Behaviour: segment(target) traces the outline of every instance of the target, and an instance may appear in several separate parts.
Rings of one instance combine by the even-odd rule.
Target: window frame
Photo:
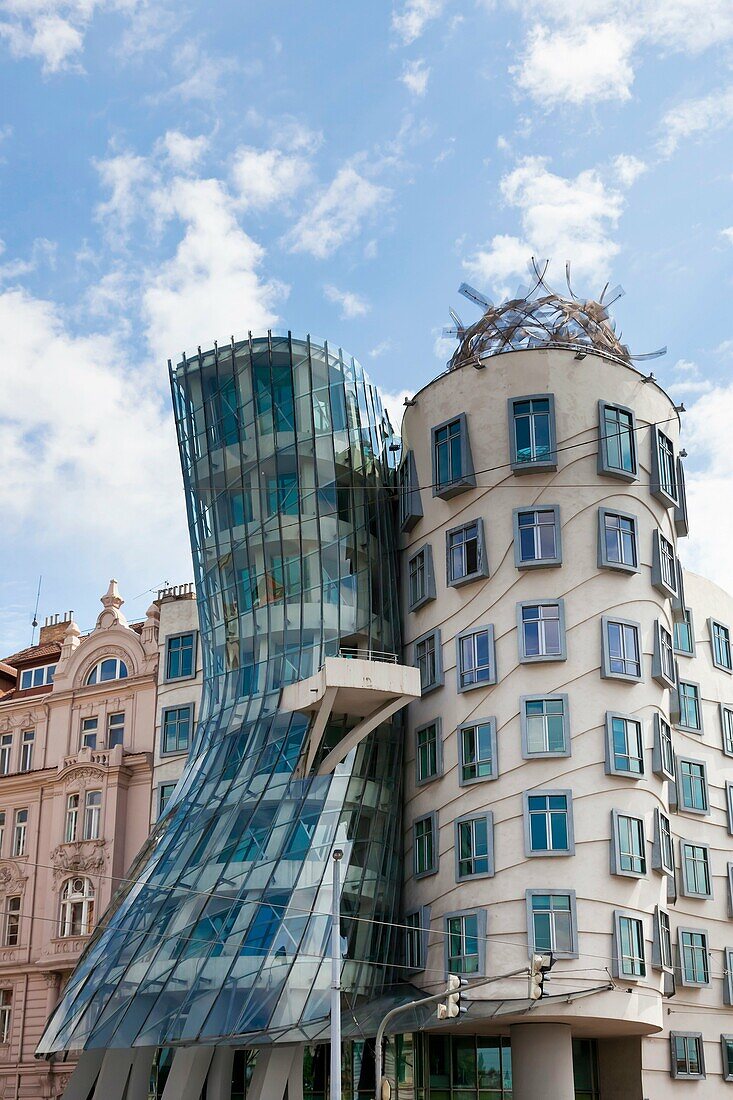
[[[677,930],[677,943],[679,959],[679,970],[681,985],[692,988],[705,988],[711,985],[709,935],[706,928],[679,926]],[[704,949],[706,965],[707,980],[701,981],[686,978],[683,962],[684,957],[682,940],[683,934],[702,935],[705,941]]]
[[[727,1044],[730,1044],[733,1049],[733,1034],[721,1034],[720,1038],[721,1044],[722,1079],[727,1082],[733,1081],[733,1059],[729,1060],[728,1055]]]
[[[668,911],[659,906],[655,906],[653,916],[653,926],[651,968],[672,975],[674,974],[674,954],[671,933],[671,922]],[[666,918],[667,925],[666,934],[666,943],[668,950],[668,961],[665,961],[664,952],[664,937],[662,925],[662,915]]]
[[[659,528],[655,528],[653,533],[652,552],[651,581],[652,586],[665,596],[673,600],[678,594],[677,569],[677,557],[673,543],[663,535]],[[664,555],[662,547],[662,539],[671,550],[672,571],[674,578],[674,585],[670,585],[665,578],[662,563]]]
[[[724,959],[724,970],[723,1003],[729,1006],[733,1006],[733,947],[726,947],[723,949]]]
[[[612,976],[624,982],[636,982],[643,981],[647,976],[649,966],[647,958],[647,951],[645,930],[643,917],[637,912],[624,909],[614,909],[612,914],[613,924],[613,962]],[[640,932],[640,939],[642,972],[638,974],[624,972],[623,965],[621,927],[621,920],[632,921],[637,925]]]
[[[561,858],[575,855],[575,844],[573,814],[573,796],[572,789],[542,787],[523,791],[523,822],[525,853],[525,858]],[[566,815],[567,848],[559,849],[547,849],[533,850],[531,843],[531,832],[529,798],[538,796],[543,797],[564,796],[566,800],[565,816]]]
[[[681,456],[678,453],[676,465],[677,479],[678,502],[675,507],[673,521],[677,537],[686,537],[689,533],[689,520],[687,502],[686,484],[684,466]]]
[[[399,522],[401,531],[409,532],[423,516],[423,511],[414,455],[413,450],[408,450],[404,455],[398,471]],[[406,479],[403,477],[406,470]]]
[[[492,624],[469,628],[456,636],[456,690],[459,694],[497,684],[497,673],[494,628]],[[475,637],[486,634],[489,657],[489,674],[487,678],[478,681],[465,684],[461,682],[464,671],[462,664],[462,643],[466,638]]]
[[[102,811],[102,791],[99,787],[95,789],[85,790],[84,795],[82,826],[82,841],[95,841],[101,839],[103,826]],[[90,802],[90,796],[99,795],[99,803]]]
[[[515,567],[520,570],[553,567],[562,565],[562,535],[560,505],[541,505],[514,508],[512,513]],[[553,513],[554,519],[555,543],[555,555],[551,557],[525,560],[521,559],[521,532],[519,521],[520,515],[541,512]],[[532,524],[533,528],[536,528],[536,524]]]
[[[601,677],[634,683],[643,682],[644,674],[644,660],[642,627],[638,621],[630,620],[618,616],[602,615],[601,620],[602,637],[601,656]],[[611,658],[608,637],[608,629],[611,624],[634,628],[636,632],[639,666],[639,675],[612,671],[610,665]]]
[[[602,476],[610,476],[629,483],[638,480],[638,472],[639,464],[638,457],[636,417],[633,409],[626,406],[602,400],[598,400],[598,442],[597,473]],[[614,409],[629,415],[631,419],[630,435],[632,443],[633,471],[627,471],[609,464],[607,442],[610,437],[605,430],[606,425],[605,414],[605,409]]]
[[[674,840],[671,828],[671,821],[668,815],[659,807],[654,807],[654,815],[651,868],[668,877],[674,877],[675,872],[674,851]],[[662,826],[662,818],[667,824],[666,834]],[[668,841],[668,846],[662,841],[665,834]]]
[[[27,854],[28,828],[30,818],[29,811],[29,807],[19,807],[15,809],[13,819],[13,829],[11,841],[11,858],[21,858]],[[25,813],[26,816],[24,821],[19,821],[19,814]],[[21,842],[18,844],[19,837]]]
[[[661,715],[659,711],[655,711],[653,718],[653,732],[652,769],[653,773],[661,778],[666,779],[674,783],[676,779],[675,758],[672,736],[672,725]],[[668,731],[669,751],[670,758],[668,767],[665,757],[664,746],[665,740],[662,729],[662,722]]]
[[[458,739],[457,748],[459,786],[466,787],[485,782],[492,782],[499,777],[497,726],[495,717],[475,719],[457,726],[456,735]],[[475,729],[480,726],[488,726],[491,750],[491,774],[487,776],[478,776],[471,778],[464,778],[464,769],[467,765],[464,759],[464,750],[463,735],[466,730]]]
[[[129,678],[131,663],[129,657],[109,656],[105,657],[103,656],[96,660],[92,666],[84,676],[84,687],[90,686],[99,687],[105,684],[112,684]],[[102,679],[100,675],[101,666],[108,661],[114,661],[116,664],[116,675],[110,678]],[[126,673],[122,676],[118,675],[123,667]],[[91,682],[91,676],[95,676],[95,680]]]
[[[697,899],[713,899],[713,879],[709,845],[699,843],[679,837],[679,852],[681,879],[681,892],[686,898]],[[704,860],[706,868],[708,888],[707,892],[699,892],[690,887],[688,879],[686,863],[686,850],[687,846],[702,849],[705,854]]]
[[[686,1080],[699,1080],[706,1079],[703,1036],[701,1032],[677,1031],[670,1031],[669,1035],[670,1045],[670,1075],[673,1079]],[[675,1042],[679,1037],[686,1040],[693,1039],[696,1044],[699,1058],[700,1072],[696,1073],[678,1072]]]
[[[658,682],[662,687],[676,688],[677,682],[675,675],[676,667],[674,648],[673,633],[669,631],[660,619],[656,619],[654,625],[652,664],[652,678]],[[662,636],[662,630],[666,633],[669,639],[668,653],[673,675],[669,675],[664,666],[664,640]]]
[[[20,947],[21,943],[22,899],[22,894],[7,894],[4,899],[2,915],[3,919],[2,936],[2,945],[7,948]],[[10,902],[18,902],[17,906],[10,907]]]
[[[656,425],[652,425],[651,469],[650,490],[651,494],[661,501],[668,508],[674,508],[678,506],[679,500],[679,490],[677,482],[677,454],[672,440]],[[672,495],[663,484],[662,479],[660,457],[660,438],[669,443],[671,455],[672,475],[674,482],[674,492]]]
[[[177,785],[177,781],[166,780],[157,784],[156,789],[156,821],[159,820],[166,811],[174,790]],[[161,807],[161,801],[164,790],[168,787],[172,788],[171,793],[166,800],[165,804]]]
[[[713,617],[709,617],[707,621],[710,642],[712,662],[715,668],[725,672],[730,675],[733,675],[733,644],[731,638],[731,628],[721,621]],[[727,665],[719,661],[716,657],[715,632],[716,627],[725,632],[728,651],[731,662]]]
[[[454,821],[454,866],[455,882],[459,884],[468,881],[493,877],[495,873],[494,850],[494,816],[492,811],[476,811],[460,815]],[[460,870],[461,859],[459,842],[460,834],[460,824],[483,820],[486,826],[487,836],[487,858],[488,870],[461,875]]]
[[[199,631],[195,629],[191,629],[167,634],[164,640],[164,682],[169,683],[173,682],[175,683],[195,679],[197,674],[198,656],[198,641]],[[190,674],[174,676],[169,676],[169,648],[171,640],[192,635],[192,671]]]
[[[507,398],[510,464],[512,471],[516,474],[521,474],[525,472],[551,472],[557,470],[557,444],[556,421],[555,398],[553,393],[537,393]],[[549,453],[547,459],[533,459],[521,463],[518,458],[514,409],[516,404],[535,400],[548,400]]]
[[[678,714],[677,719],[674,724],[680,730],[694,734],[698,736],[702,736],[704,732],[703,707],[702,706],[703,699],[699,682],[679,678],[677,684],[677,710]],[[682,694],[681,690],[683,685],[695,688],[698,715],[699,719],[699,726],[693,726],[683,722],[682,719],[683,712],[681,702]]]
[[[564,599],[560,597],[556,599],[532,599],[518,602],[516,607],[519,664],[527,663],[531,664],[563,661],[567,660],[567,641]],[[524,652],[524,622],[522,614],[524,608],[535,607],[558,607],[558,613],[560,649],[559,654],[540,654],[527,656]]]
[[[676,757],[676,777],[675,781],[677,794],[676,804],[678,812],[693,813],[700,816],[709,816],[711,812],[708,775],[707,774],[707,761],[681,755]],[[706,807],[702,809],[685,805],[682,798],[681,764],[692,764],[702,767],[703,771],[702,778],[704,785]]]
[[[414,779],[416,787],[422,787],[441,777],[443,773],[443,754],[442,717],[437,717],[414,728],[413,741],[415,756],[415,764]],[[421,778],[420,773],[419,760],[420,748],[417,735],[434,726],[436,731],[435,740],[436,769],[434,773]]]
[[[646,771],[644,732],[643,722],[635,715],[618,711],[606,711],[605,718],[605,773],[634,781],[644,778]],[[637,727],[638,733],[641,767],[639,772],[619,768],[615,762],[616,755],[613,738],[613,724],[614,718],[623,721],[627,727],[629,722]],[[628,759],[632,759],[630,753]]]
[[[432,638],[434,642],[435,668],[435,680],[424,685],[421,681],[421,698],[444,685],[444,673],[442,657],[441,632],[439,628],[435,628],[422,634],[411,643],[413,663],[413,667],[420,668],[417,657],[417,647]]]
[[[417,973],[424,970],[427,962],[427,952],[430,927],[430,906],[419,906],[418,908],[410,910],[404,914],[403,921],[405,937],[404,961],[406,973]],[[409,967],[407,956],[406,943],[408,934],[416,934],[418,947],[419,965]],[[416,927],[408,926],[408,918],[418,916],[418,923]]]
[[[190,751],[192,733],[194,726],[194,703],[182,703],[169,706],[162,707],[160,727],[160,745],[159,749],[161,758],[168,758],[185,754]],[[167,714],[173,711],[179,712],[185,709],[189,710],[189,730],[187,747],[170,749],[165,748],[166,718]],[[178,718],[175,723],[178,724]]]
[[[729,835],[733,835],[733,782],[727,781],[725,783],[726,810],[727,826]]]
[[[10,1045],[12,1030],[13,988],[3,987],[0,991],[0,1045],[5,1046]]]
[[[526,760],[561,757],[570,757],[572,752],[571,739],[570,714],[569,695],[565,693],[539,693],[520,696],[520,721],[522,758]],[[526,703],[531,702],[538,702],[546,700],[560,700],[563,704],[563,711],[562,716],[564,747],[561,751],[551,750],[536,752],[529,750],[529,742],[528,717],[526,713]]]
[[[718,707],[721,732],[721,744],[722,752],[727,756],[733,756],[733,704],[729,704],[721,702]],[[730,715],[730,733],[731,735],[730,744],[726,744],[726,722],[725,718],[726,714]]]
[[[412,875],[415,880],[419,880],[428,877],[437,873],[439,864],[439,840],[438,815],[436,809],[424,814],[419,815],[412,820],[412,842],[413,846]],[[430,821],[430,831],[432,835],[432,861],[426,869],[421,871],[417,871],[417,837],[416,833],[417,825],[426,821]]]
[[[406,575],[407,585],[408,610],[414,612],[436,598],[436,589],[432,549],[432,545],[428,542],[423,545],[408,558]],[[413,602],[411,596],[410,570],[413,562],[423,556],[423,570],[425,581],[425,590],[422,596]]]
[[[21,731],[19,770],[20,773],[27,773],[33,770],[33,761],[35,741],[35,727],[31,728],[27,728]]]
[[[597,563],[599,568],[605,568],[629,574],[638,574],[641,570],[639,550],[639,528],[637,516],[614,508],[598,507],[598,529],[597,533],[598,547],[598,558]],[[633,539],[636,564],[629,564],[625,562],[619,562],[609,559],[606,538],[606,520],[607,516],[617,516],[621,519],[630,521],[633,528]]]
[[[479,517],[452,527],[445,532],[446,582],[447,588],[459,588],[478,579],[490,577],[486,547],[483,518]],[[451,550],[450,541],[451,537],[474,526],[476,527],[477,554],[477,569],[453,579],[451,569]]]
[[[124,738],[126,726],[126,711],[116,711],[108,712],[106,716],[105,733],[105,745],[107,749],[124,746]],[[121,734],[123,738],[114,745],[112,744],[113,736]],[[121,722],[111,720],[122,718]]]
[[[533,899],[537,896],[550,896],[563,895],[568,897],[569,901],[571,940],[571,949],[566,951],[553,948],[552,953],[554,958],[567,959],[579,958],[579,947],[576,890],[555,887],[543,889],[533,887],[525,890],[525,897],[527,921],[528,952],[530,959],[537,951],[535,940],[535,936]],[[553,935],[554,939],[554,920],[553,923]],[[542,953],[546,950],[542,948]]]
[[[641,879],[646,878],[649,868],[649,862],[647,846],[646,828],[644,818],[633,814],[611,809],[610,869],[610,874],[635,879]],[[643,869],[639,871],[631,869],[624,869],[621,864],[622,852],[621,846],[620,827],[621,819],[627,819],[641,825],[641,849],[639,858],[643,859]],[[632,851],[631,858],[637,858]]]
[[[681,617],[677,619],[675,626],[683,624],[687,625],[691,647],[690,651],[678,648],[676,644],[675,632],[673,629],[673,646],[675,654],[687,657],[692,657],[696,656],[696,646],[694,628],[694,612],[690,607],[686,606],[681,609]]]
[[[431,427],[432,496],[447,500],[466,491],[476,487],[476,479],[474,471],[468,429],[468,422],[466,412],[461,412]],[[461,477],[445,483],[440,482],[436,449],[436,436],[439,431],[448,427],[455,422],[459,422],[460,428]]]
[[[473,974],[477,976],[486,976],[486,950],[488,919],[486,909],[481,907],[470,907],[446,913],[443,918],[444,959],[445,977],[448,978],[453,972],[463,976],[469,976]],[[477,964],[477,971],[450,971],[450,942],[449,921],[453,919],[464,918],[470,916],[476,916]],[[461,937],[465,941],[465,932],[461,931]],[[467,956],[459,956],[463,959]]]

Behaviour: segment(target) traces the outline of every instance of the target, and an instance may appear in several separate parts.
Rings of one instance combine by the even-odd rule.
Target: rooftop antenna
[[[35,645],[35,631],[38,626],[38,611],[40,599],[40,595],[42,580],[42,575],[39,575],[35,607],[32,624],[31,646]]]

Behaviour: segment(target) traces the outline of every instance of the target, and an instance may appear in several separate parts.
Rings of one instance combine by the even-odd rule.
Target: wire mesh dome
[[[584,353],[591,351],[630,365],[632,361],[656,358],[666,352],[666,347],[651,353],[634,356],[623,342],[608,308],[625,293],[619,285],[609,291],[607,283],[598,300],[578,298],[573,291],[570,278],[570,264],[565,265],[568,297],[560,295],[548,285],[545,278],[549,262],[531,259],[530,270],[533,278],[531,285],[519,288],[515,297],[497,305],[464,282],[458,291],[484,310],[482,317],[472,325],[465,326],[454,310],[449,310],[455,326],[444,330],[444,335],[457,337],[459,345],[447,365],[450,370],[470,365],[480,369],[490,357],[506,352],[547,347],[565,347]]]

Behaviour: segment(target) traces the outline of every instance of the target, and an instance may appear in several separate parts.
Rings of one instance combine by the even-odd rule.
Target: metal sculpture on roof
[[[457,314],[449,310],[455,326],[444,330],[444,335],[457,337],[459,345],[447,365],[452,370],[468,365],[483,368],[488,357],[510,351],[527,350],[544,347],[564,347],[583,353],[594,352],[630,365],[634,361],[652,359],[665,354],[666,347],[648,354],[632,355],[616,329],[615,321],[610,317],[609,307],[625,293],[620,285],[610,290],[607,283],[597,300],[579,298],[572,289],[569,262],[565,269],[568,297],[561,296],[547,284],[546,277],[549,260],[538,261],[533,257],[530,263],[532,282],[529,286],[521,286],[514,297],[496,305],[488,298],[464,282],[458,291],[484,310],[482,318],[466,327]]]

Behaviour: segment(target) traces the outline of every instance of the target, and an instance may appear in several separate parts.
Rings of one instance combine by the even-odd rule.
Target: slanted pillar
[[[180,1047],[174,1055],[169,1076],[161,1100],[199,1100],[213,1057],[214,1047]]]
[[[510,1029],[512,1060],[513,1100],[571,1100],[574,1095],[574,1084],[571,1029],[568,1024],[544,1023],[525,1023],[513,1025]]]
[[[252,1079],[248,1089],[248,1100],[283,1100],[286,1088],[294,1071],[294,1062],[299,1064],[302,1083],[302,1044],[296,1045],[279,1045],[259,1049]]]
[[[82,1051],[76,1067],[63,1094],[63,1100],[88,1100],[89,1095],[99,1075],[103,1062],[105,1051],[101,1050]]]
[[[221,1046],[216,1047],[207,1079],[206,1094],[206,1100],[231,1100],[231,1091],[233,1074],[234,1048]]]

